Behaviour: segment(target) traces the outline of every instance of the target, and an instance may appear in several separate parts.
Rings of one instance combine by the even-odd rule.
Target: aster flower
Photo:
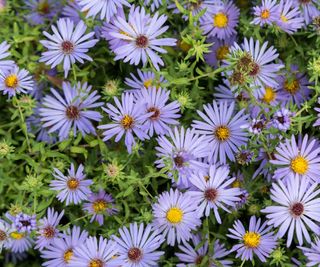
[[[259,88],[253,89],[253,93],[256,98],[265,104],[272,106],[277,106],[280,102],[279,92],[279,88],[277,87],[264,86],[262,89],[261,87]]]
[[[261,6],[257,6],[253,8],[255,17],[251,23],[254,24],[262,26],[266,24],[271,24],[275,21],[276,21],[278,13],[278,8],[277,1],[275,0],[262,0]]]
[[[299,29],[303,27],[304,23],[304,20],[301,16],[301,14],[298,6],[294,4],[293,0],[281,0],[278,6],[278,18],[276,21],[277,25],[284,31],[289,34],[291,34],[295,32]]]
[[[10,47],[10,45],[5,41],[0,44],[0,70],[5,71],[3,70],[11,69],[14,63],[14,61],[10,60],[3,60],[6,58],[9,56],[10,56],[10,52],[8,51]]]
[[[68,176],[63,175],[61,171],[55,168],[53,175],[57,180],[52,180],[50,184],[50,189],[52,190],[59,191],[57,198],[62,202],[66,201],[66,205],[73,204],[79,204],[83,200],[87,200],[88,196],[91,192],[89,187],[92,183],[92,180],[84,178],[86,177],[83,172],[84,168],[81,163],[76,171],[72,162],[70,169],[68,171]]]
[[[232,1],[225,1],[222,6],[220,6],[217,8],[209,10],[204,14],[200,21],[204,34],[206,34],[209,36],[216,37],[219,39],[227,39],[236,33],[235,29],[238,24],[239,19],[240,11]]]
[[[60,18],[57,23],[57,27],[52,24],[51,28],[54,33],[53,36],[46,32],[42,33],[50,40],[43,40],[39,42],[49,50],[41,54],[40,62],[44,62],[49,65],[53,68],[63,62],[63,68],[65,72],[65,78],[67,76],[72,64],[74,64],[78,61],[83,64],[85,59],[86,60],[92,61],[92,58],[87,55],[88,50],[95,45],[99,40],[90,38],[96,33],[92,32],[85,34],[87,27],[82,20],[75,25],[73,21],[68,18]]]
[[[145,67],[149,58],[153,65],[159,72],[159,67],[164,65],[163,61],[155,51],[162,54],[167,51],[159,46],[176,46],[176,39],[170,38],[163,38],[157,39],[161,34],[167,31],[168,26],[163,26],[167,19],[167,16],[163,15],[159,16],[158,12],[152,17],[145,13],[145,10],[142,6],[141,8],[132,6],[135,10],[130,12],[128,22],[119,17],[114,21],[115,26],[117,26],[119,30],[115,32],[108,33],[116,39],[126,40],[128,42],[114,49],[114,53],[116,54],[115,60],[123,59],[125,62],[129,62],[131,64],[138,65],[141,61]]]
[[[115,235],[113,238],[117,244],[118,251],[118,255],[117,259],[124,261],[122,267],[133,267],[154,266],[158,266],[157,262],[164,253],[164,252],[157,250],[161,245],[164,241],[163,237],[159,233],[157,230],[153,231],[151,225],[147,225],[145,228],[143,224],[131,223],[129,229],[125,227],[119,229],[120,238]]]
[[[96,17],[100,12],[100,19],[109,22],[112,17],[117,14],[117,9],[123,7],[123,5],[128,6],[130,6],[127,0],[78,0],[78,4],[82,7],[81,11],[83,12],[87,12],[87,17]]]
[[[78,130],[84,136],[87,134],[97,134],[91,121],[100,121],[102,117],[100,112],[90,110],[103,105],[103,102],[96,102],[100,97],[96,91],[91,92],[91,88],[87,83],[81,84],[79,81],[74,87],[69,83],[64,82],[62,86],[64,97],[59,94],[53,87],[51,90],[52,95],[45,96],[42,103],[44,107],[39,109],[43,128],[49,128],[48,133],[58,132],[60,141],[67,139],[71,128],[73,128],[73,136],[76,136]]]
[[[13,225],[15,229],[17,229],[18,232],[25,232],[29,233],[36,229],[37,228],[36,215],[30,215],[32,216],[22,213],[18,213],[14,218]]]
[[[177,264],[177,267],[189,267],[201,265],[203,258],[207,256],[209,252],[208,247],[208,242],[203,242],[200,235],[192,235],[192,241],[193,247],[188,243],[184,243],[183,245],[179,245],[179,249],[181,250],[181,253],[174,253],[179,259],[181,263]],[[220,244],[220,240],[215,240],[213,247],[213,255],[209,257],[209,263],[205,266],[212,267],[216,267],[218,262],[220,265],[217,266],[227,267],[232,266],[232,261],[221,259],[230,253],[225,249],[223,244]]]
[[[303,10],[302,11],[305,22],[307,25],[311,22],[313,18],[320,15],[320,10],[318,9],[319,5],[319,4],[318,0],[294,0],[294,5],[297,6],[301,6],[299,7]]]
[[[111,194],[107,194],[104,190],[100,190],[97,194],[92,193],[92,194],[88,196],[89,203],[85,203],[82,208],[87,211],[94,216],[92,216],[90,221],[91,223],[95,220],[99,223],[100,227],[104,222],[104,216],[109,216],[117,213],[118,211],[114,206],[114,200]]]
[[[0,92],[1,90],[5,96],[7,94],[9,98],[18,94],[22,93],[26,93],[33,90],[34,83],[32,80],[32,78],[27,70],[23,69],[20,70],[17,66],[13,65],[12,64],[12,68],[8,69],[1,69],[1,65],[0,68]]]
[[[0,254],[2,251],[3,247],[8,248],[10,243],[10,236],[13,231],[14,233],[14,230],[9,224],[4,221],[0,220]]]
[[[77,24],[78,23],[81,21],[81,17],[80,13],[81,8],[78,3],[78,2],[73,0],[69,0],[67,4],[67,5],[64,6],[62,10],[62,15],[64,18],[68,18],[72,20],[73,22]]]
[[[208,144],[205,140],[205,136],[198,136],[193,129],[189,129],[185,130],[182,126],[179,130],[176,126],[173,131],[170,130],[166,137],[165,135],[157,137],[158,145],[155,149],[158,151],[157,156],[159,159],[155,162],[158,168],[162,168],[165,167],[168,161],[171,166],[173,171],[178,173],[178,177],[177,184],[181,187],[189,187],[189,178],[191,174],[195,171],[200,169],[207,168],[207,164],[200,161],[201,159],[206,157],[209,155],[208,150]]]
[[[129,153],[131,153],[133,145],[135,145],[134,133],[140,140],[150,139],[145,130],[143,124],[148,117],[152,115],[143,113],[143,107],[138,103],[136,103],[133,94],[128,93],[124,93],[121,97],[121,104],[117,97],[113,97],[117,107],[107,102],[107,108],[102,108],[109,116],[113,122],[113,123],[102,125],[97,128],[104,129],[103,135],[104,135],[103,141],[106,141],[116,135],[115,142],[119,142],[123,135],[125,135],[125,144]]]
[[[291,139],[286,139],[284,143],[280,143],[276,149],[277,153],[274,154],[275,159],[270,160],[270,164],[271,163],[279,166],[274,173],[274,179],[283,179],[286,181],[290,180],[292,176],[305,177],[312,181],[317,182],[319,181],[320,163],[320,159],[319,155],[320,151],[320,147],[316,147],[316,140],[314,139],[308,140],[308,135],[305,135],[302,142],[298,145],[293,134]]]
[[[195,202],[197,202],[199,206],[197,210],[200,218],[204,215],[207,217],[210,215],[210,211],[213,210],[216,219],[219,224],[221,224],[221,219],[217,208],[221,208],[227,212],[231,212],[230,211],[227,206],[235,207],[236,201],[240,201],[239,194],[240,196],[241,192],[239,188],[228,188],[237,178],[229,178],[229,168],[225,166],[217,167],[215,165],[211,165],[209,169],[209,174],[207,180],[203,178],[204,175],[195,174],[191,175],[190,181],[194,186],[197,190],[191,190],[187,192]]]
[[[273,206],[269,206],[260,211],[267,214],[268,224],[273,226],[275,228],[279,228],[277,235],[278,238],[282,238],[287,232],[287,248],[291,245],[293,237],[295,231],[300,247],[304,242],[304,238],[308,243],[312,242],[309,234],[307,228],[319,236],[320,230],[317,224],[320,219],[320,198],[318,197],[320,190],[316,190],[318,184],[316,183],[311,184],[304,178],[295,177],[289,181],[286,185],[281,181],[272,184],[271,195],[271,199],[279,205]]]
[[[192,236],[191,231],[196,229],[201,223],[201,221],[197,215],[197,205],[190,196],[185,193],[182,193],[177,190],[172,190],[172,188],[169,192],[165,192],[160,195],[157,199],[157,203],[153,204],[153,213],[154,219],[152,224],[154,228],[159,230],[159,231],[167,240],[167,244],[173,247],[177,241],[179,245],[181,241],[184,243],[189,240]]]
[[[303,253],[307,258],[307,262],[306,266],[319,266],[320,264],[320,241],[318,237],[315,237],[315,242],[311,242],[311,246],[310,248],[304,247],[297,247],[301,249]]]
[[[74,226],[72,230],[68,229],[63,238],[56,238],[47,248],[41,251],[41,257],[47,261],[41,265],[47,267],[68,267],[74,257],[75,249],[83,244],[87,240],[88,234],[86,231],[81,231],[80,227]]]
[[[26,5],[26,8],[30,10],[30,12],[26,17],[26,18],[30,24],[35,25],[43,24],[47,21],[51,20],[59,13],[61,8],[61,4],[60,1],[54,0],[26,0],[24,4]]]
[[[57,228],[57,225],[58,227],[60,221],[64,214],[64,209],[60,214],[57,212],[55,212],[53,208],[48,208],[47,211],[47,216],[39,220],[39,227],[37,233],[37,237],[36,244],[35,248],[38,249],[42,250],[43,248],[47,247],[54,242],[54,239],[62,236]]]
[[[259,118],[257,118],[252,119],[248,129],[249,132],[254,134],[257,135],[262,133],[262,132],[265,128],[266,124],[266,120],[264,118],[260,119]]]
[[[296,104],[299,108],[302,103],[309,99],[313,91],[308,87],[311,85],[306,74],[299,72],[299,69],[297,65],[292,65],[289,72],[285,72],[277,77],[279,94],[279,99],[284,106],[290,103]]]
[[[170,130],[169,126],[173,125],[177,125],[180,123],[177,119],[181,117],[180,113],[180,107],[179,102],[175,101],[168,103],[170,92],[160,88],[153,87],[148,89],[145,88],[141,90],[137,97],[137,102],[144,103],[145,109],[145,114],[153,114],[148,117],[145,123],[146,128],[149,135],[151,137],[156,133],[157,135],[166,134]]]
[[[290,128],[291,122],[291,118],[293,115],[293,113],[292,112],[285,108],[281,108],[280,110],[276,111],[274,115],[273,114],[272,122],[273,126],[281,131],[286,131]]]
[[[244,111],[243,110],[234,115],[235,102],[229,104],[226,102],[218,102],[213,101],[213,104],[203,105],[205,112],[197,111],[197,112],[204,122],[195,120],[192,125],[196,130],[197,133],[206,135],[207,139],[209,143],[210,151],[209,161],[214,162],[220,161],[222,163],[226,163],[226,157],[233,161],[235,160],[234,153],[236,153],[239,147],[246,144],[247,138],[247,133],[242,128],[246,127],[247,123],[247,115],[243,115]]]
[[[237,258],[241,257],[241,260],[248,260],[252,261],[255,254],[262,262],[266,262],[267,259],[272,251],[276,248],[277,244],[275,237],[273,232],[270,232],[271,226],[267,227],[267,223],[265,221],[262,225],[260,217],[258,221],[254,215],[250,219],[249,229],[246,231],[241,221],[239,220],[235,221],[233,228],[229,228],[229,232],[232,234],[227,234],[227,236],[233,239],[239,240],[240,244],[233,246],[230,252],[237,251],[236,259]]]
[[[83,245],[77,246],[74,250],[74,254],[69,263],[67,267],[102,267],[107,266],[114,267],[123,266],[124,262],[118,257],[118,249],[115,242],[111,241],[107,241],[107,240],[100,236],[99,240],[95,237],[89,237]]]

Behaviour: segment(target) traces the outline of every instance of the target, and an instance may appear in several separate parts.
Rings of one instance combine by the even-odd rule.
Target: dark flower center
[[[179,155],[175,157],[174,160],[175,165],[179,168],[183,167],[184,163],[184,158],[181,156]]]
[[[284,116],[280,116],[282,117],[277,117],[277,119],[282,125],[284,122]]]
[[[149,112],[154,112],[152,116],[151,115],[150,119],[155,120],[159,119],[160,114],[160,110],[159,109],[155,107],[152,107],[147,110]]]
[[[264,123],[261,121],[259,121],[255,123],[252,127],[253,129],[262,130],[264,127]]]
[[[208,189],[204,192],[205,199],[211,202],[214,202],[216,199],[218,195],[218,193],[216,189],[212,188]]]
[[[136,262],[140,261],[142,257],[142,252],[139,248],[133,247],[134,248],[130,248],[128,252],[128,257],[131,261]]]
[[[255,76],[259,73],[260,69],[259,65],[258,64],[254,62],[255,63],[252,63],[251,67],[251,71],[249,73],[250,76]]]
[[[63,41],[61,45],[63,53],[66,54],[71,54],[74,50],[74,44],[72,42],[68,41]]]
[[[6,232],[5,232],[1,230],[0,231],[0,241],[3,241],[7,239],[7,235]]]
[[[48,2],[49,1],[45,1],[41,3],[40,2],[37,8],[38,13],[45,15],[45,14],[49,14],[50,12],[50,6]]]
[[[231,85],[241,85],[245,83],[245,76],[243,75],[244,74],[238,71],[236,71],[231,75],[230,80]]]
[[[27,227],[31,225],[30,221],[28,220],[20,220],[20,223],[25,227]]]
[[[204,257],[200,255],[200,256],[197,257],[195,261],[196,266],[197,265],[200,265],[202,262],[203,258]]]
[[[301,203],[296,203],[292,205],[290,210],[293,215],[297,217],[301,216],[303,214],[304,210],[304,205]]]
[[[70,105],[72,106],[68,106],[66,110],[66,115],[69,119],[74,120],[79,119],[80,115],[80,111],[79,111],[78,107],[74,106]]]
[[[312,1],[310,0],[299,0],[300,3],[305,4],[310,3]]]
[[[148,46],[149,42],[148,38],[144,35],[141,35],[137,37],[136,42],[136,46],[140,48],[146,48]]]
[[[47,226],[47,227],[43,229],[43,236],[48,239],[50,239],[54,237],[55,235],[55,228],[51,226]]]

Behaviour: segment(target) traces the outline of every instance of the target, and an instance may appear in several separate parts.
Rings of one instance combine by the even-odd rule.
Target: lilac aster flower
[[[241,257],[241,260],[248,260],[252,261],[254,254],[263,262],[267,262],[266,261],[272,251],[276,248],[277,244],[276,239],[273,232],[270,232],[271,226],[267,227],[267,223],[265,221],[262,225],[260,217],[258,221],[254,215],[250,219],[249,230],[248,228],[247,232],[240,220],[235,221],[233,228],[229,228],[230,234],[226,235],[230,238],[240,240],[241,243],[237,245],[234,245],[231,251],[237,251],[236,259],[237,258]]]
[[[144,103],[145,109],[145,114],[153,114],[148,117],[145,123],[146,128],[149,135],[151,138],[155,133],[158,135],[162,135],[168,133],[171,125],[177,125],[180,123],[177,119],[181,117],[180,113],[180,105],[178,101],[175,101],[168,103],[170,92],[160,88],[153,87],[148,89],[145,88],[141,90],[137,97],[137,102]]]
[[[206,142],[204,136],[198,136],[193,129],[189,129],[185,130],[183,127],[179,130],[176,126],[173,131],[171,129],[167,136],[159,136],[157,139],[159,146],[156,147],[158,160],[155,162],[158,168],[162,168],[165,167],[167,162],[171,163],[172,170],[178,174],[178,178],[177,182],[178,186],[183,187],[187,187],[190,185],[189,180],[190,175],[195,171],[200,169],[207,168],[207,164],[200,161],[201,159],[206,157],[209,155],[208,148],[208,142]],[[169,174],[173,175],[174,173]]]
[[[279,99],[284,106],[290,103],[296,104],[299,108],[302,103],[309,99],[313,91],[308,87],[311,85],[306,74],[299,72],[298,65],[292,65],[289,72],[285,72],[277,78],[278,83],[279,95]]]
[[[88,211],[89,213],[93,215],[91,218],[90,222],[92,222],[95,220],[99,223],[100,227],[104,222],[104,216],[109,216],[117,213],[118,211],[114,206],[114,200],[111,194],[107,194],[104,190],[100,190],[99,193],[95,194],[93,193],[88,197],[89,203],[85,203],[83,206],[84,210]]]
[[[273,126],[281,131],[286,131],[290,128],[291,122],[291,118],[293,115],[293,113],[287,109],[286,108],[282,108],[276,112],[273,116],[272,121]]]
[[[216,37],[219,39],[228,39],[233,35],[237,33],[235,29],[238,24],[239,19],[240,11],[232,1],[225,1],[222,6],[217,8],[208,10],[200,20],[201,26],[205,34],[209,36]]]
[[[262,0],[261,6],[257,6],[253,8],[255,17],[251,23],[254,24],[262,26],[266,24],[271,24],[277,20],[278,10],[278,5],[276,0]]]
[[[32,80],[32,78],[27,70],[23,69],[20,70],[17,66],[13,65],[11,69],[1,69],[1,65],[0,68],[0,92],[1,90],[5,96],[7,94],[9,98],[18,94],[22,92],[22,93],[26,93],[33,90],[34,83]]]
[[[73,226],[72,230],[68,229],[63,238],[56,238],[46,249],[41,251],[41,257],[47,261],[41,265],[47,267],[69,267],[71,262],[74,257],[74,253],[76,248],[84,244],[89,234],[85,231],[81,231],[80,227]]]
[[[48,51],[42,53],[42,57],[40,58],[40,62],[44,62],[49,65],[53,68],[63,62],[63,68],[65,72],[65,78],[67,76],[72,64],[73,64],[77,61],[84,64],[84,60],[92,61],[92,58],[87,55],[88,49],[94,46],[99,40],[90,38],[96,33],[92,32],[85,34],[87,27],[82,20],[75,26],[73,21],[68,18],[60,18],[57,23],[57,27],[52,24],[51,28],[54,33],[53,36],[46,32],[42,33],[50,40],[44,40],[40,41],[42,45],[48,49]]]
[[[141,61],[145,67],[149,58],[153,65],[159,72],[159,65],[163,66],[164,62],[156,52],[161,53],[166,53],[166,50],[159,46],[176,46],[176,39],[170,38],[163,38],[157,39],[161,34],[167,31],[168,26],[163,26],[167,19],[167,16],[163,15],[159,16],[158,12],[152,17],[145,13],[145,9],[137,7],[134,11],[129,13],[129,18],[128,22],[119,16],[114,22],[115,26],[117,26],[119,30],[115,32],[108,33],[116,39],[126,40],[127,42],[113,51],[116,55],[115,60],[123,59],[125,62],[129,62],[131,64],[138,65]]]
[[[274,87],[266,86],[262,88],[253,88],[253,94],[257,100],[258,100],[268,105],[272,106],[276,106],[280,103],[279,90],[281,90],[277,87]]]
[[[247,127],[247,115],[243,115],[244,110],[234,114],[235,103],[233,102],[229,106],[227,102],[216,102],[214,101],[212,105],[209,104],[204,106],[205,113],[198,111],[197,112],[204,122],[196,120],[192,125],[196,130],[197,133],[206,135],[209,143],[210,151],[209,161],[214,162],[220,161],[222,163],[226,163],[226,157],[233,161],[235,160],[234,153],[236,153],[241,145],[246,144],[247,138],[247,133],[242,128]]]
[[[40,223],[37,233],[37,237],[36,244],[35,248],[38,249],[42,250],[43,248],[47,247],[54,242],[55,238],[58,238],[62,236],[57,228],[57,225],[58,227],[60,221],[64,214],[64,209],[60,214],[57,212],[55,212],[53,208],[48,208],[47,211],[47,216],[39,220],[39,225]]]
[[[302,10],[304,19],[306,24],[308,25],[312,21],[314,17],[316,17],[320,15],[319,4],[318,0],[294,0],[294,5],[296,6],[300,6]]]
[[[143,124],[148,117],[152,115],[143,113],[143,107],[138,103],[136,103],[133,94],[128,93],[124,93],[121,97],[121,104],[117,97],[113,97],[117,107],[107,102],[107,108],[102,108],[109,116],[113,122],[113,123],[102,125],[97,128],[106,130],[103,132],[104,137],[103,141],[106,141],[115,136],[115,142],[119,142],[123,135],[125,134],[125,142],[128,152],[131,153],[133,145],[135,145],[134,133],[140,140],[150,139],[146,132]]]
[[[56,0],[26,0],[25,2],[26,8],[30,10],[30,12],[26,17],[26,18],[30,24],[35,25],[43,24],[47,21],[51,20],[60,12],[61,6],[61,2]]]
[[[10,244],[10,236],[13,231],[14,233],[14,230],[7,222],[0,220],[0,254],[2,251],[3,247],[8,248]]]
[[[49,128],[48,133],[58,132],[60,141],[67,139],[71,128],[73,128],[73,136],[76,136],[78,129],[83,136],[90,133],[97,134],[91,121],[100,121],[102,118],[100,112],[91,110],[91,109],[102,106],[103,102],[96,102],[100,97],[95,90],[91,93],[91,87],[87,83],[81,84],[79,81],[74,87],[69,83],[63,83],[62,88],[63,88],[64,98],[53,88],[51,90],[52,95],[45,96],[43,100],[43,106],[45,107],[39,109],[42,123],[43,121],[43,128]]]
[[[25,232],[29,233],[36,229],[37,227],[36,215],[30,215],[32,216],[22,213],[20,213],[15,216],[13,224],[15,229],[17,229],[18,232]]]
[[[20,253],[24,252],[28,250],[32,247],[33,243],[33,239],[31,238],[29,233],[25,232],[12,231],[10,234],[9,242],[6,248],[11,250],[12,252],[16,253]]]
[[[73,204],[79,204],[83,200],[87,200],[90,193],[91,195],[91,191],[89,187],[92,183],[92,180],[84,178],[86,177],[83,172],[84,168],[82,164],[80,164],[76,172],[74,166],[72,162],[70,169],[68,171],[68,176],[63,175],[61,171],[55,168],[53,175],[57,180],[52,180],[50,184],[50,189],[52,190],[59,191],[57,198],[62,202],[66,201],[66,205]]]
[[[130,6],[127,0],[77,0],[79,5],[82,7],[81,11],[86,12],[87,12],[87,17],[96,17],[100,12],[100,19],[109,22],[112,17],[117,14],[117,9],[123,7],[123,5],[128,6]]]
[[[69,263],[68,267],[110,267],[114,267],[125,266],[123,261],[118,257],[118,249],[114,241],[108,241],[100,236],[99,240],[95,237],[91,237],[87,238],[84,244],[76,247],[74,250],[74,254]]]
[[[68,18],[72,20],[73,22],[77,24],[78,23],[81,21],[81,17],[80,12],[81,14],[81,8],[78,3],[78,2],[73,0],[69,0],[67,4],[67,5],[64,6],[62,10],[62,15],[64,18]]]
[[[119,229],[120,238],[115,236],[113,238],[117,244],[118,251],[118,255],[117,259],[124,261],[122,267],[133,267],[154,266],[158,266],[157,262],[164,253],[164,252],[157,250],[161,245],[164,241],[164,239],[157,230],[153,231],[151,225],[144,226],[143,224],[137,225],[137,223],[133,223],[129,225],[129,229],[125,227]]]
[[[10,45],[5,41],[0,44],[0,70],[4,71],[5,70],[11,69],[14,64],[14,61],[10,60],[3,60],[6,58],[9,56],[10,56],[10,52],[8,51],[10,47]]]
[[[307,258],[307,262],[306,266],[319,266],[320,264],[320,241],[318,237],[315,237],[315,242],[311,242],[311,246],[310,248],[304,247],[297,247],[301,249],[303,253]]]
[[[204,175],[195,174],[191,175],[190,181],[194,186],[197,190],[191,190],[187,192],[195,202],[197,202],[199,206],[197,210],[200,218],[204,215],[207,217],[210,215],[210,211],[213,210],[216,219],[219,224],[221,224],[221,219],[217,208],[221,208],[227,212],[231,211],[227,208],[230,206],[235,208],[236,201],[240,201],[239,194],[240,196],[241,192],[239,188],[232,188],[228,187],[237,179],[235,178],[229,178],[229,168],[225,166],[217,167],[215,165],[211,165],[209,169],[209,174],[207,180],[203,178]]]
[[[152,224],[154,228],[159,230],[163,235],[167,237],[167,242],[170,246],[174,246],[177,241],[179,245],[181,241],[184,243],[192,237],[191,232],[192,230],[196,230],[199,225],[201,224],[201,220],[197,217],[197,205],[190,196],[185,193],[182,193],[177,190],[172,190],[172,188],[169,192],[165,192],[160,195],[157,199],[157,203],[153,204],[153,211],[154,219]]]
[[[308,243],[312,242],[309,234],[307,228],[319,236],[320,230],[318,224],[320,217],[320,198],[316,196],[320,194],[320,189],[316,190],[318,184],[316,183],[310,184],[306,178],[293,177],[295,178],[290,179],[286,185],[281,181],[272,184],[271,195],[271,199],[279,205],[273,206],[269,206],[260,211],[267,214],[268,224],[279,229],[277,233],[277,237],[282,238],[286,233],[288,234],[287,241],[287,248],[291,245],[294,233],[294,230],[300,246],[304,243],[304,238]]]
[[[290,180],[292,175],[293,176],[305,177],[314,182],[319,182],[320,163],[320,159],[319,155],[320,151],[320,147],[316,147],[316,140],[314,139],[308,140],[308,135],[305,135],[301,144],[297,144],[295,137],[292,135],[291,139],[286,139],[284,143],[280,143],[276,149],[277,153],[274,154],[275,159],[269,161],[271,163],[279,166],[274,173],[274,179],[283,179],[286,181]]]
[[[179,245],[179,249],[181,250],[181,253],[174,253],[179,259],[181,263],[177,264],[177,267],[185,267],[200,266],[203,260],[209,253],[208,246],[208,242],[203,242],[200,235],[192,235],[192,239],[193,247],[188,243],[184,243],[183,245]],[[231,267],[233,261],[221,259],[230,253],[225,249],[223,244],[220,244],[220,240],[215,240],[213,247],[213,255],[209,257],[209,261],[206,266],[211,267],[216,267],[218,263],[223,267]]]
[[[303,27],[304,23],[304,20],[301,16],[301,14],[299,8],[293,1],[294,0],[281,0],[278,7],[278,18],[276,22],[279,27],[284,31],[289,34],[291,34],[295,32],[299,29]]]

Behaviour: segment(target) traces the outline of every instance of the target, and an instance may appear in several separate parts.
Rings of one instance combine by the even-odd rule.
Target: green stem
[[[31,148],[30,141],[28,135],[27,128],[27,124],[26,126],[24,115],[21,109],[18,99],[15,96],[14,101],[16,104],[18,108],[19,112],[20,118],[24,126],[23,128],[22,126],[22,129],[26,138],[27,143],[29,152],[31,152]]]
[[[240,266],[241,267],[243,267],[246,261],[247,260],[243,260]]]

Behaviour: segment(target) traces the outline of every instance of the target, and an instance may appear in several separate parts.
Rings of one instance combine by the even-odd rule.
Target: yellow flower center
[[[275,100],[276,94],[274,90],[270,87],[266,87],[265,90],[265,94],[263,98],[261,99],[268,104],[269,104],[273,101]]]
[[[285,22],[289,22],[288,21],[287,17],[283,16],[285,15],[281,15],[280,17],[282,22],[287,23]]]
[[[220,28],[225,28],[228,24],[228,16],[227,18],[226,14],[220,12],[216,14],[215,14],[213,18],[214,20],[214,26]]]
[[[149,88],[152,84],[153,80],[151,79],[147,79],[149,80],[145,80],[143,83],[143,84],[145,88]]]
[[[14,239],[19,240],[23,238],[25,235],[24,233],[13,232],[9,235]]]
[[[295,79],[291,81],[286,80],[284,84],[284,89],[288,92],[293,95],[298,91],[300,87],[299,82],[297,79]]]
[[[259,246],[261,237],[260,234],[259,234],[255,232],[249,232],[247,231],[243,237],[243,239],[244,245],[250,248],[257,248]]]
[[[11,74],[5,78],[5,83],[6,87],[14,88],[15,89],[17,87],[18,83],[18,79],[17,75],[13,74]]]
[[[261,14],[261,18],[264,19],[268,19],[270,16],[270,11],[266,9],[262,11]]]
[[[121,122],[121,126],[122,124],[123,128],[127,130],[131,128],[134,122],[134,120],[131,116],[127,115],[126,115],[122,118]]]
[[[234,188],[240,188],[241,187],[241,183],[239,179],[237,179],[230,185]]]
[[[174,207],[172,208],[171,208],[167,211],[166,215],[166,219],[171,223],[176,224],[181,222],[183,217],[183,212],[180,208]]]
[[[226,57],[229,52],[229,47],[226,45],[222,45],[224,46],[219,47],[216,52],[216,56],[218,60],[222,60],[226,58]]]
[[[104,200],[98,200],[94,202],[92,206],[93,208],[96,213],[100,213],[106,210],[107,206],[107,202]]]
[[[292,160],[290,166],[291,168],[295,173],[302,174],[302,175],[306,173],[309,167],[308,161],[303,157],[302,156],[298,156]]]
[[[79,182],[76,178],[72,177],[68,179],[67,184],[67,185],[70,190],[74,190],[78,188],[79,184]]]
[[[65,263],[69,263],[69,262],[71,259],[73,255],[73,250],[71,249],[67,249],[69,250],[65,251],[64,256],[63,255]]]
[[[224,126],[219,126],[215,131],[215,135],[219,141],[223,141],[222,142],[227,140],[230,136],[230,131],[228,127]]]
[[[102,261],[99,259],[93,259],[95,260],[91,260],[89,264],[89,267],[103,267],[104,266]]]

